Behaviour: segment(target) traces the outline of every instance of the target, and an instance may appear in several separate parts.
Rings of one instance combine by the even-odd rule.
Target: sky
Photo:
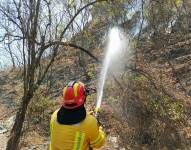
[[[52,1],[56,3],[53,4],[53,2],[51,6],[52,12],[52,16],[57,16],[57,19],[61,19],[63,23],[61,24],[64,24],[64,22],[67,22],[71,19],[66,17],[70,17],[69,13],[64,10],[64,5],[66,1],[63,2],[63,0],[58,0],[56,1]],[[0,69],[6,68],[7,67],[11,65],[12,65],[10,56],[6,51],[4,47],[4,46],[3,42],[0,42]],[[75,23],[73,24],[74,28],[75,31],[78,32],[77,25],[77,24],[81,26],[83,29],[81,22],[82,15],[78,15],[75,20]],[[14,55],[18,57],[16,58],[21,58],[21,54],[20,53],[17,49],[17,45],[13,43],[12,48],[14,52]],[[4,30],[1,29],[1,25],[0,28],[0,40],[1,40],[4,33]],[[44,9],[43,12],[43,13],[48,14],[48,9]],[[74,15],[75,13],[74,11],[70,11],[71,15]],[[68,37],[72,36],[69,34],[73,34],[68,32],[67,35]],[[78,2],[76,7],[78,8],[80,4],[80,2]],[[90,14],[88,21],[90,21],[92,19]],[[52,22],[55,22],[56,18],[53,17]],[[0,0],[0,6],[4,0]],[[60,28],[65,27],[62,25],[60,25]],[[61,13],[65,13],[64,16],[63,18],[62,16],[63,14]],[[22,46],[22,43],[19,45]],[[83,10],[82,13],[84,13]],[[83,5],[82,3],[81,5]],[[59,6],[56,6],[57,5]]]

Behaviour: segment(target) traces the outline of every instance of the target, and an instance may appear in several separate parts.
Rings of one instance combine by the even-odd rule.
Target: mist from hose
[[[97,95],[97,101],[96,108],[100,108],[102,100],[103,95],[103,91],[105,82],[109,68],[111,67],[112,60],[115,59],[117,55],[122,48],[122,40],[120,38],[120,32],[118,28],[115,27],[110,30],[108,37],[109,38],[106,52],[105,57],[103,62],[103,66],[101,72],[98,84]]]

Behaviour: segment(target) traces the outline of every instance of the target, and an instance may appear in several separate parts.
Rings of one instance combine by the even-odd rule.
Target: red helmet
[[[83,83],[79,81],[75,82],[77,81],[73,81],[69,82],[68,86],[66,86],[63,90],[63,107],[67,108],[68,109],[73,109],[78,107],[84,104],[86,96],[85,95],[85,88]]]

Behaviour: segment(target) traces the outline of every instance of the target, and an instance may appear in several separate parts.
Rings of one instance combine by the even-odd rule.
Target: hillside
[[[114,0],[110,1],[102,0],[73,1],[33,0],[27,1],[3,0],[0,4],[0,46],[1,54],[12,61],[12,66],[0,70],[0,150],[43,150],[48,149],[50,138],[50,119],[53,112],[61,106],[63,88],[70,80],[81,80],[89,91],[85,104],[88,112],[94,110],[103,82],[103,95],[99,120],[106,134],[106,144],[99,150],[191,150],[191,144],[191,22],[191,2],[182,0],[167,0],[161,1],[139,0]],[[112,30],[118,31],[112,35]]]
[[[34,114],[32,114],[34,118],[30,120],[26,120],[26,127],[29,121],[30,125],[26,128],[25,139],[23,142],[23,145],[31,147],[31,149],[35,149],[36,146],[43,150],[48,143],[48,124],[44,124],[43,121],[47,117],[49,118],[51,114],[55,109],[59,107],[58,103],[55,100],[59,98],[62,89],[64,84],[68,81],[72,79],[80,79],[90,86],[95,88],[96,84],[96,76],[97,72],[93,71],[98,69],[97,67],[91,68],[91,64],[93,64],[93,61],[89,63],[90,69],[85,68],[94,75],[87,78],[86,73],[82,74],[80,72],[82,71],[78,65],[79,58],[72,55],[66,58],[60,55],[54,65],[51,69],[47,76],[47,81],[43,83],[42,89],[47,91],[43,91],[46,97],[49,97],[52,102],[53,100],[54,109],[52,108],[48,110],[41,110],[45,112],[49,112],[47,116],[42,117],[42,121],[38,122],[35,121],[35,117],[38,117],[39,113],[43,112],[37,112]],[[144,46],[141,47],[140,51],[147,49],[152,55],[147,56],[148,51],[147,51],[144,59],[148,61],[147,63],[151,65],[154,68],[156,68],[162,71],[173,72],[169,65],[166,64],[167,59],[163,56],[170,56],[170,58],[168,57],[175,69],[175,75],[179,75],[178,76],[186,91],[184,92],[189,93],[190,87],[190,77],[189,75],[191,70],[189,66],[190,62],[189,58],[190,54],[189,48],[191,43],[187,39],[183,40],[181,39],[180,41],[172,42],[173,44],[169,44],[165,50],[161,53],[157,54],[158,50],[152,49],[152,46],[148,40],[148,45],[144,41]],[[16,71],[8,70],[1,73],[1,87],[1,95],[0,99],[1,103],[1,123],[6,129],[10,130],[10,127],[6,128],[7,120],[15,114],[17,108],[19,103],[18,99],[22,96],[22,90],[21,75],[19,69]],[[116,110],[109,101],[105,102],[101,116],[101,120],[108,136],[108,143],[103,150],[110,149],[119,149],[118,144],[127,147],[125,140],[124,132],[132,134],[131,127],[126,124],[122,124],[121,119],[117,119]],[[7,131],[0,134],[2,138],[2,143],[6,141]],[[188,127],[184,129],[187,131],[187,137],[189,140],[191,133],[190,128]],[[31,107],[37,107],[37,111],[46,107],[39,104],[41,106],[35,105]],[[39,130],[43,130],[40,132],[35,132],[31,130],[37,125]],[[182,89],[179,88],[179,82],[177,81],[175,89],[178,91]],[[126,125],[127,131],[119,131]],[[95,97],[93,96],[93,100],[90,104],[95,102]],[[190,103],[188,100],[188,109],[191,107]],[[172,76],[175,81],[177,76]],[[184,52],[180,51],[184,49]],[[148,59],[152,57],[152,60]],[[80,76],[76,76],[77,73]],[[75,55],[75,50],[73,52]],[[34,140],[37,138],[39,140]],[[40,129],[44,128],[45,130]],[[186,99],[190,99],[189,97]],[[30,138],[32,134],[32,138]]]

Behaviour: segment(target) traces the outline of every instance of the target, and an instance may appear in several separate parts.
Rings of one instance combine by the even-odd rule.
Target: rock
[[[188,91],[188,96],[191,96],[191,90]]]
[[[109,140],[113,145],[114,148],[118,148],[119,147],[118,142],[118,138],[114,136],[115,137],[110,136],[109,139]]]
[[[27,150],[32,150],[36,149],[36,146],[32,146]]]
[[[112,137],[112,136],[108,139],[112,142],[117,143],[117,137]]]
[[[5,125],[8,130],[10,130],[13,126],[15,121],[15,117],[17,116],[14,115],[12,116],[8,119],[5,121]]]
[[[7,132],[8,130],[6,128],[5,129],[3,125],[0,125],[0,134],[3,134]]]
[[[37,147],[33,145],[34,146],[26,147],[22,150],[35,150]]]
[[[22,150],[43,150],[47,149],[47,144],[48,146],[49,142],[45,142],[44,144],[32,145],[33,146],[23,148]]]

